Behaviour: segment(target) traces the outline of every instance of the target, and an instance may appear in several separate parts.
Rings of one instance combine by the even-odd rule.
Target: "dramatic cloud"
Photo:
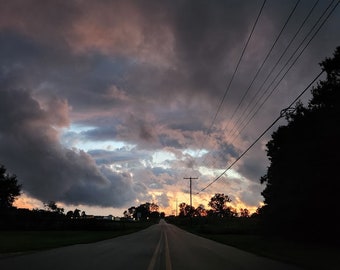
[[[13,90],[4,90],[0,92],[0,125],[3,127],[0,134],[0,159],[6,161],[6,166],[17,173],[20,179],[24,180],[24,189],[31,195],[45,201],[52,200],[63,201],[69,203],[83,203],[91,205],[118,206],[131,199],[132,189],[132,181],[130,176],[125,173],[116,173],[104,167],[98,167],[91,156],[82,150],[68,149],[62,146],[59,139],[60,129],[69,125],[68,112],[67,102],[60,100],[50,100],[49,103],[40,105],[36,100],[31,97],[29,91]]]
[[[328,13],[336,5],[330,1],[320,1],[298,33],[297,31],[315,3],[301,0],[259,73],[259,69],[279,34],[296,2],[279,0],[267,1],[235,75],[237,64],[263,1],[97,1],[79,0],[61,1],[29,0],[25,1],[13,0],[0,2],[0,162],[19,177],[26,195],[25,202],[35,199],[43,201],[55,200],[66,205],[89,207],[112,207],[122,214],[122,209],[148,201],[157,203],[170,214],[176,206],[174,202],[188,201],[188,184],[184,177],[193,176],[200,178],[193,183],[195,205],[207,203],[214,193],[222,192],[231,196],[236,207],[258,208],[262,201],[259,179],[265,172],[268,162],[264,147],[276,125],[229,171],[218,182],[199,192],[218,176],[251,144],[310,82],[320,70],[318,63],[330,56],[339,44],[338,26],[340,22],[339,8],[335,9],[323,26],[324,17],[314,26],[329,4]],[[290,56],[294,56],[280,75],[296,60],[279,84],[280,76],[273,80]],[[296,33],[296,38],[280,57]],[[306,45],[315,32],[315,38]],[[225,92],[224,103],[220,104]],[[308,100],[308,94],[301,99]]]

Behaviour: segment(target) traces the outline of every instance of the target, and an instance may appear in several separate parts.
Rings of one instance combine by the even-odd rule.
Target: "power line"
[[[254,32],[256,26],[258,22],[259,18],[262,13],[264,7],[267,0],[264,0],[262,5],[257,16],[252,28],[245,45],[240,56],[235,69],[229,82],[222,98],[219,104],[216,112],[214,116],[211,124],[207,132],[207,136],[209,136],[211,130],[215,122],[223,104],[226,97],[230,89],[230,87],[238,70],[240,64],[250,40]],[[203,149],[204,145],[206,140],[204,140],[199,152]]]
[[[266,130],[262,132],[259,136],[243,153],[237,158],[233,161],[231,165],[225,169],[222,173],[206,186],[200,190],[197,194],[204,191],[205,190],[218,180],[229,170],[249,151],[265,134],[269,130],[283,117],[283,113],[282,112],[286,111],[292,107],[296,102],[311,86],[324,72],[324,70],[322,70],[312,81],[292,102],[287,108],[281,111],[281,113]]]
[[[285,49],[278,60],[277,59],[276,63],[267,77],[261,86],[258,90],[256,94],[248,104],[246,108],[241,114],[238,118],[236,122],[237,123],[240,123],[240,121],[249,107],[253,102],[257,96],[260,90],[268,79],[269,79],[269,77],[281,60],[296,38],[307,21],[311,15],[313,11],[319,2],[321,0],[317,0],[314,4],[296,32],[289,42]],[[236,123],[231,130],[230,130],[229,134],[234,135],[235,133],[234,131],[237,125]]]
[[[239,135],[250,122],[262,107],[268,99],[277,88],[280,83],[286,75],[295,64],[299,58],[314,38],[321,28],[325,23],[338,5],[339,1],[336,4],[328,14],[321,24],[317,29],[304,47],[300,52],[293,62],[289,67],[281,78],[276,84],[275,86],[267,96],[262,102],[255,112],[256,107],[260,101],[268,91],[269,89],[287,66],[292,59],[312,32],[335,1],[333,0],[329,5],[324,11],[317,21],[306,35],[304,39],[300,43],[299,45],[272,81],[252,108],[241,122],[238,121],[239,125],[240,126],[244,124],[246,120],[248,122],[244,125],[239,132]],[[282,58],[283,54],[281,56],[258,90],[253,100],[254,100],[256,96],[260,93],[260,91],[268,79],[275,69],[279,62]],[[251,103],[250,102],[244,112],[247,111]],[[254,112],[252,116],[247,120],[247,119],[253,111]],[[233,136],[236,134],[236,130],[233,131],[235,132],[230,135]],[[233,143],[237,137],[236,135],[232,141]]]
[[[251,88],[255,80],[259,74],[263,67],[265,63],[268,59],[273,49],[278,41],[284,30],[290,20],[298,5],[300,1],[297,1],[296,3],[285,22],[281,30],[271,48],[267,54],[261,65],[247,89],[240,102],[234,112],[231,118],[232,119],[238,109]],[[320,0],[317,0],[312,7],[296,32],[289,42],[281,56],[277,61],[272,71],[274,70],[284,55],[295,39],[303,27],[317,5],[319,1]],[[251,101],[244,112],[243,112],[239,118],[238,118],[237,122],[238,124],[240,120],[249,107],[252,102],[253,101]],[[231,137],[235,134],[234,129],[235,131],[236,124],[234,124],[233,127],[229,133]],[[229,120],[228,124],[225,128],[223,132],[226,131],[231,120]],[[264,84],[264,82],[258,90],[259,91],[261,90]],[[266,82],[271,74],[269,74],[266,79],[265,82]],[[253,100],[257,97],[257,93],[253,98],[252,100]],[[233,144],[234,140],[232,140]],[[236,137],[233,138],[236,139]]]
[[[261,65],[257,71],[250,84],[243,95],[235,110],[234,110],[232,115],[230,119],[224,129],[225,132],[228,128],[231,121],[234,117],[236,113],[240,107],[252,86],[258,76],[264,65],[267,61],[275,46],[282,34],[287,25],[295,11],[296,11],[297,7],[300,2],[300,0],[298,0],[293,8],[290,13],[282,28],[279,33],[269,51],[266,56]],[[316,3],[313,8],[313,10],[316,5]],[[319,0],[317,0],[318,3]]]

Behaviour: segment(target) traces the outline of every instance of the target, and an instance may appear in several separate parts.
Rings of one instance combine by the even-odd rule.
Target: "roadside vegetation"
[[[0,257],[8,254],[16,253],[29,252],[48,249],[77,244],[84,244],[96,242],[136,232],[155,224],[151,222],[130,222],[118,221],[114,224],[117,229],[93,230],[28,230],[30,231],[22,230],[17,231],[5,230],[0,230]]]

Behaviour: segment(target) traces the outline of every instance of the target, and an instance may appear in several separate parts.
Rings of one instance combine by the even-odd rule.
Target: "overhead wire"
[[[286,20],[279,33],[267,54],[251,82],[234,112],[231,118],[228,123],[228,124],[223,131],[224,133],[226,130],[230,122],[233,118],[236,112],[239,108],[242,102],[244,101],[245,97],[248,93],[256,79],[270,55],[283,32],[293,15],[296,10],[298,5],[300,2],[300,0],[296,2]],[[278,62],[280,61],[282,57],[291,45],[294,40],[312,13],[316,6],[320,0],[317,0],[307,15],[292,39],[291,40],[282,54]],[[229,134],[233,132],[235,125],[234,126],[229,133]],[[203,164],[206,160],[206,158],[203,162]],[[215,165],[215,162],[212,164]],[[240,119],[239,117],[238,122]]]
[[[212,181],[198,192],[195,194],[198,194],[204,191],[217,181],[229,170],[250,150],[273,126],[283,117],[283,113],[281,113],[269,126],[269,127],[265,129],[249,147],[241,154],[219,175]],[[281,111],[282,112],[287,110],[291,108],[300,98],[315,82],[325,71],[323,69],[308,85],[291,103],[287,108]]]
[[[229,170],[256,144],[282,117],[282,112],[286,111],[292,107],[296,102],[309,88],[325,71],[321,71],[312,81],[302,92],[286,109],[282,110],[280,116],[276,118],[272,124],[264,131],[260,135],[241,155],[232,162],[232,164],[227,167],[222,173],[206,186],[200,190],[197,194],[204,191],[213,184],[217,181]],[[326,22],[334,11],[340,2],[339,0],[338,0],[334,7],[330,11],[314,33],[305,46],[290,66],[283,76],[278,82],[274,88],[271,93],[276,89],[279,84],[288,72],[294,65],[298,59]],[[327,11],[332,5],[335,1],[333,0],[320,17],[306,36],[302,43],[306,40],[306,38],[312,31],[320,21]],[[268,95],[265,101],[270,97]],[[294,55],[298,49],[292,54]],[[291,57],[288,62],[293,58]],[[277,79],[275,77],[274,81]],[[256,111],[258,112],[260,108]]]
[[[220,111],[226,97],[230,89],[231,85],[238,70],[240,64],[244,56],[246,50],[248,46],[250,40],[253,35],[255,29],[259,19],[261,15],[267,0],[264,0],[258,13],[255,21],[253,25],[244,47],[238,60],[237,64],[231,77],[221,100],[215,113],[212,121],[210,126],[209,127],[207,133],[208,137],[214,125],[218,115]],[[207,139],[205,139],[200,148],[199,153],[201,152],[204,147],[206,140]]]
[[[277,88],[280,83],[295,64],[302,54],[312,41],[334,11],[338,5],[340,0],[333,0],[324,11],[307,34],[305,36],[288,60],[265,90],[242,121],[237,121],[237,124],[240,129],[238,131],[238,135],[242,133],[245,128],[250,122]],[[256,107],[264,96],[269,90],[276,80],[287,66],[292,59],[296,54],[306,40],[313,31],[330,8],[335,1],[337,1],[336,5],[334,6],[324,19],[317,29],[303,48],[289,67],[270,92],[262,102],[258,108],[256,109]],[[260,92],[264,85],[268,80],[271,75],[279,63],[282,58],[284,54],[283,53],[269,73],[264,81],[257,91],[255,97],[252,99],[254,100]],[[234,128],[234,132],[231,135],[232,138],[231,143],[233,143],[238,136],[233,137],[237,132]],[[244,112],[248,110],[251,104],[250,102]],[[253,114],[250,116],[251,112]],[[255,109],[257,110],[254,112]]]
[[[245,98],[248,94],[253,84],[260,73],[265,64],[269,58],[275,46],[280,38],[282,34],[289,22],[297,8],[300,2],[300,0],[298,0],[295,4],[279,33],[271,47],[263,61],[258,69],[251,82],[247,88],[240,101],[235,109],[232,114],[223,131],[224,132],[228,129],[229,125],[234,117],[236,113],[239,109]],[[317,0],[312,9],[313,10],[319,0]],[[308,13],[311,14],[311,13],[312,12]]]
[[[239,67],[249,43],[252,37],[259,20],[260,17],[262,13],[267,0],[264,0],[260,8],[253,25],[251,30],[244,47],[239,58],[233,73],[222,98],[219,104],[212,121],[211,124],[208,129],[207,132],[206,136],[198,152],[198,156],[203,149],[206,143],[207,137],[209,137],[210,133],[212,129],[226,97],[229,91],[231,86]],[[204,164],[206,161],[206,155],[202,163]]]

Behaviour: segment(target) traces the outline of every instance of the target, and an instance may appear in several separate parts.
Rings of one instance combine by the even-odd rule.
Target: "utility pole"
[[[178,214],[177,212],[178,208],[178,204],[177,199],[176,197],[176,218]]]
[[[187,177],[189,178],[184,177],[184,179],[189,179],[190,181],[190,212],[192,208],[192,179],[199,179],[196,177]]]

